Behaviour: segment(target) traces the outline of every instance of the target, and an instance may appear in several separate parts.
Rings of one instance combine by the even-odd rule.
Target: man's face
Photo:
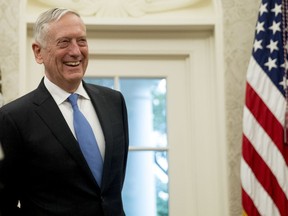
[[[88,63],[88,46],[86,38],[86,29],[81,19],[75,15],[70,13],[66,14],[59,20],[50,24],[48,27],[47,35],[44,39],[44,45],[33,44],[33,48],[37,63],[43,63],[45,68],[45,74],[49,80],[63,89],[70,92],[76,89],[84,76]]]

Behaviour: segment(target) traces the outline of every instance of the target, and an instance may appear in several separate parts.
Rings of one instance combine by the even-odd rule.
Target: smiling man
[[[0,181],[3,185],[0,195],[0,215],[5,216],[98,216],[124,216],[121,194],[124,181],[128,150],[128,130],[127,113],[124,98],[120,92],[103,87],[85,83],[83,79],[88,63],[88,44],[86,36],[86,27],[78,14],[70,10],[54,8],[47,11],[40,15],[34,26],[35,41],[32,46],[36,62],[44,66],[44,76],[37,89],[6,105],[0,109],[0,138],[5,156],[0,167]]]
[[[37,63],[44,64],[45,72],[45,76],[56,85],[68,92],[73,92],[77,89],[86,70],[88,63],[88,46],[86,36],[86,28],[80,17],[73,13],[69,13],[61,16],[56,20],[48,24],[41,25],[45,20],[38,19],[39,25],[35,25],[35,42],[31,45],[34,52]]]

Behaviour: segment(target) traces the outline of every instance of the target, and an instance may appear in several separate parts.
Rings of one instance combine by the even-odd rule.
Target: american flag
[[[284,141],[286,102],[286,95],[285,91],[287,84],[286,80],[288,65],[284,59],[287,59],[287,12],[287,0],[262,0],[259,10],[258,18],[256,26],[254,43],[247,74],[245,104],[243,114],[243,133],[241,167],[241,175],[242,197],[243,215],[247,215],[288,216],[288,169],[287,165],[288,161],[288,145]]]

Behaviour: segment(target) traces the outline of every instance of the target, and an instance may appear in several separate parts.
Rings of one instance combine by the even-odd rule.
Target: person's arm
[[[0,197],[3,192],[3,189],[4,187],[2,182],[0,180]],[[0,163],[0,173],[1,171],[2,159],[3,159],[1,156]],[[1,212],[1,208],[0,211],[0,216],[2,215]],[[2,152],[2,148],[0,144],[0,146]]]
[[[20,197],[20,192],[21,182],[20,178],[21,174],[20,171],[21,169],[19,161],[22,156],[20,153],[21,152],[19,148],[20,144],[20,138],[19,133],[15,124],[11,118],[0,109],[0,135],[1,145],[3,150],[4,158],[0,162],[0,210],[1,216],[15,216],[19,215],[18,201]]]
[[[126,105],[125,100],[122,94],[121,93],[122,105],[122,111],[123,119],[123,123],[125,142],[125,158],[123,168],[123,174],[122,185],[123,187],[126,171],[127,159],[128,155],[129,145],[129,135],[128,122],[127,109]]]

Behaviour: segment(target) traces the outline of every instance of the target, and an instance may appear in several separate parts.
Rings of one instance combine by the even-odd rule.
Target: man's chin
[[[66,72],[67,78],[69,79],[73,79],[71,80],[76,79],[76,80],[78,79],[82,79],[84,75],[84,74],[83,70],[75,69],[74,70],[70,70]]]

